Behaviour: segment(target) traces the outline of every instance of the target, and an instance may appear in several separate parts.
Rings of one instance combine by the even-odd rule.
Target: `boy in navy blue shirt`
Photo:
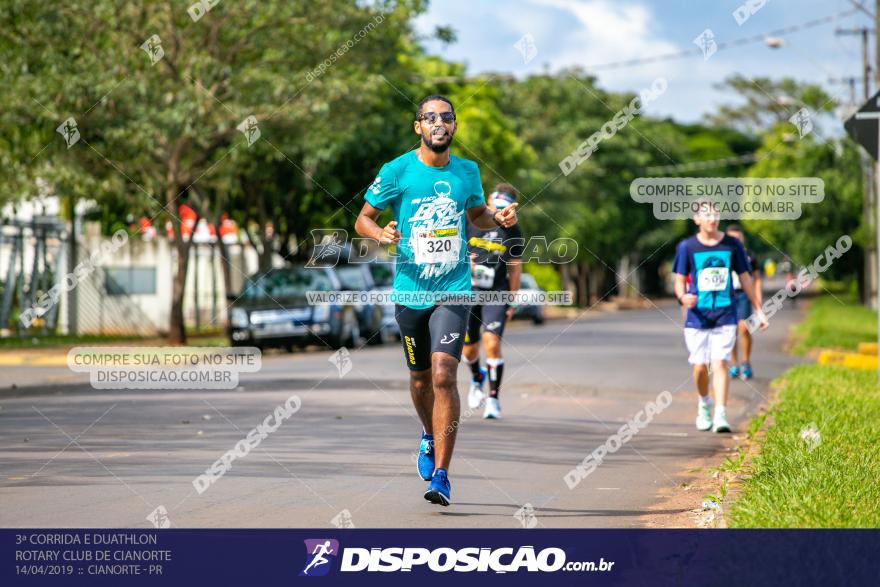
[[[696,235],[680,242],[677,248],[673,268],[675,275],[675,295],[687,311],[685,323],[685,339],[690,356],[689,361],[693,366],[693,376],[700,396],[696,426],[700,431],[712,429],[716,432],[730,432],[726,409],[729,376],[726,362],[729,358],[736,339],[737,317],[734,299],[732,273],[738,275],[743,288],[760,321],[762,331],[769,326],[754,293],[750,264],[744,247],[739,240],[718,231],[719,215],[710,201],[697,201],[699,208],[693,219],[699,230]],[[715,398],[714,416],[708,392],[710,364],[712,369]],[[690,285],[686,286],[686,277],[690,275]]]

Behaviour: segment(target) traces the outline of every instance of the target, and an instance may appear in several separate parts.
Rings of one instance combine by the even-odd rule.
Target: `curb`
[[[857,351],[858,354],[867,355],[871,355],[876,357],[878,353],[878,343],[866,343],[859,343]]]
[[[840,351],[822,350],[817,359],[817,363],[821,365],[836,365],[853,369],[878,370],[878,357],[865,354],[841,352]]]
[[[0,354],[0,366],[68,366],[67,351],[62,354],[53,354],[32,356],[12,355],[6,355]]]

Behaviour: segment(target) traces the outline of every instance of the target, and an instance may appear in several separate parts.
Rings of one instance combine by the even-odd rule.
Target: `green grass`
[[[108,335],[83,335],[77,336],[55,335],[48,335],[44,336],[13,336],[0,339],[0,350],[47,349],[55,347],[90,345],[104,345],[125,344],[161,346],[165,344],[162,338],[156,337],[122,336]],[[188,346],[210,347],[227,346],[229,342],[225,335],[214,330],[210,331],[206,330],[201,333],[188,335]]]
[[[37,349],[58,346],[89,344],[108,344],[143,340],[139,337],[131,336],[89,335],[76,336],[56,335],[34,336],[15,336],[0,338],[0,349]]]
[[[216,335],[208,335],[188,336],[187,342],[188,346],[207,347],[222,347],[229,346],[230,344],[229,338],[222,334],[218,334]]]
[[[730,507],[728,522],[733,527],[880,527],[880,389],[877,385],[877,375],[872,371],[852,370],[835,366],[801,365],[790,370],[780,378],[780,395],[771,412],[773,423],[763,440],[760,454],[754,462],[737,499]],[[819,433],[819,441],[813,450],[801,436],[802,430],[814,425]]]
[[[877,340],[877,313],[858,304],[852,296],[841,297],[823,296],[813,300],[804,321],[794,329],[797,340],[793,350],[796,354],[803,354],[815,347],[855,350],[859,342],[871,342]]]

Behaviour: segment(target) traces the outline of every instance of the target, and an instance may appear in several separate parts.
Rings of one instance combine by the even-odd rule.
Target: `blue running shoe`
[[[739,367],[736,365],[732,365],[729,369],[729,376],[732,378],[737,378],[739,375]]]
[[[423,432],[419,448],[417,462],[417,466],[420,477],[426,481],[430,481],[434,472],[435,463],[434,450],[434,437]]]
[[[432,503],[444,506],[449,506],[451,502],[450,492],[451,486],[446,473],[445,469],[437,469],[434,473],[424,495],[425,499]]]
[[[742,378],[743,380],[747,380],[752,379],[753,375],[752,369],[751,368],[749,364],[743,364],[742,367]]]

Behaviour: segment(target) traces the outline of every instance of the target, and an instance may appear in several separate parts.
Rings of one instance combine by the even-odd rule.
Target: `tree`
[[[864,266],[860,266],[871,243],[860,210],[865,199],[858,154],[850,140],[824,139],[819,136],[822,120],[829,121],[835,126],[840,124],[828,115],[835,107],[834,101],[820,86],[802,83],[791,79],[773,80],[765,78],[747,79],[740,75],[727,80],[722,86],[740,96],[741,104],[722,107],[713,121],[758,133],[760,144],[755,154],[757,161],[742,174],[754,178],[791,177],[818,177],[824,179],[826,194],[823,203],[802,205],[802,217],[795,221],[753,220],[742,223],[759,238],[750,241],[759,248],[764,247],[772,253],[789,255],[796,263],[806,264],[843,234],[850,234],[857,246],[834,264],[828,275],[839,277],[856,275],[861,283],[864,277]],[[802,137],[790,119],[800,108],[808,108],[817,119],[812,121],[815,131]]]
[[[417,0],[388,3],[353,3],[340,0],[308,4],[252,0],[218,4],[196,16],[181,5],[103,0],[58,3],[47,0],[7,2],[2,16],[2,71],[14,89],[0,98],[4,126],[28,129],[19,150],[29,150],[69,116],[74,116],[82,144],[67,145],[55,139],[23,176],[32,177],[45,172],[53,180],[70,176],[73,190],[104,200],[122,197],[132,202],[132,210],[143,209],[162,226],[167,218],[172,223],[177,257],[172,299],[169,342],[184,343],[183,297],[190,243],[182,238],[176,207],[185,201],[201,214],[218,213],[212,198],[232,185],[228,177],[239,175],[236,165],[245,166],[254,152],[265,160],[268,149],[250,151],[258,134],[269,144],[284,144],[322,127],[332,103],[349,101],[350,108],[358,104],[364,74],[394,63],[401,38],[408,36],[411,18],[424,4]],[[3,160],[16,159],[15,148],[3,153]],[[269,130],[283,133],[284,139],[271,134]]]
[[[523,224],[528,234],[545,236],[548,242],[558,237],[574,238],[580,246],[574,266],[578,304],[587,305],[609,291],[603,286],[607,276],[615,274],[622,264],[637,266],[639,256],[653,244],[657,223],[649,206],[634,202],[629,195],[629,184],[643,173],[646,166],[676,161],[685,148],[684,138],[673,123],[636,116],[610,138],[602,140],[594,153],[566,176],[560,168],[560,162],[609,121],[633,99],[634,95],[609,93],[597,87],[594,79],[576,69],[554,75],[532,76],[522,81],[508,80],[502,84],[504,95],[502,102],[507,117],[515,122],[515,131],[537,154],[537,164],[526,174]],[[569,267],[562,266],[563,282],[568,282]],[[625,270],[621,284],[634,280]]]
[[[778,123],[787,122],[793,114],[804,106],[817,114],[832,112],[835,105],[833,99],[818,85],[801,83],[788,77],[778,81],[763,77],[749,78],[737,74],[717,85],[718,89],[734,94],[742,100],[741,104],[720,106],[718,113],[709,117],[710,122],[716,126],[737,128],[754,132],[766,130]]]
[[[797,221],[783,220],[748,220],[743,223],[748,232],[762,241],[778,255],[786,255],[799,265],[808,265],[829,246],[833,246],[842,235],[850,235],[854,244],[853,249],[835,261],[823,275],[827,278],[843,278],[861,274],[863,251],[870,237],[862,222],[861,209],[863,196],[858,150],[850,140],[819,141],[809,135],[800,140],[792,139],[787,125],[779,125],[765,136],[757,154],[758,160],[749,170],[747,176],[758,178],[787,177],[820,177],[825,183],[825,198],[821,203],[801,205],[802,215]]]

